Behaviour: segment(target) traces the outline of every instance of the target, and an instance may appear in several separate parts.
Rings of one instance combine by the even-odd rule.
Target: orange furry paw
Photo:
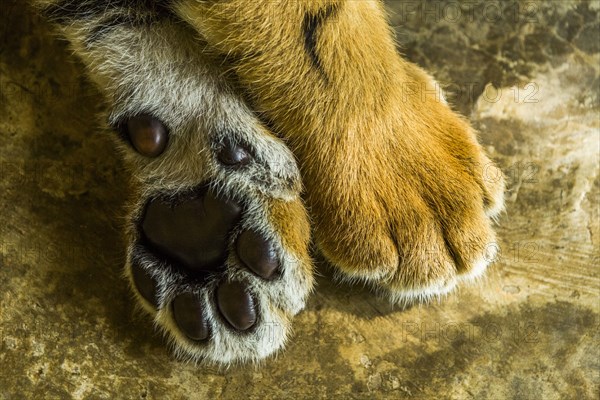
[[[346,277],[370,282],[387,293],[393,302],[445,294],[460,281],[481,275],[494,257],[496,246],[491,220],[503,207],[503,177],[483,153],[469,124],[450,109],[441,95],[433,90],[434,81],[430,76],[398,55],[381,3],[376,1],[318,0],[307,2],[291,2],[282,7],[268,0],[233,0],[226,2],[180,2],[179,14],[200,32],[211,46],[229,57],[241,84],[250,96],[256,111],[268,118],[273,128],[282,135],[298,160],[306,190],[306,200],[313,224],[314,238],[323,255]]]
[[[442,96],[433,94],[433,80],[416,66],[406,63],[403,67],[412,87],[427,89],[427,96],[418,90],[407,95],[400,90],[390,90],[388,99],[392,104],[391,112],[361,116],[368,121],[362,127],[361,139],[348,140],[346,147],[329,147],[327,165],[316,163],[317,158],[301,160],[314,226],[315,240],[324,257],[341,271],[343,279],[370,282],[394,303],[426,299],[449,293],[459,282],[471,280],[482,275],[490,263],[494,261],[498,248],[491,221],[503,210],[504,179],[501,172],[485,155],[468,123],[449,108]]]

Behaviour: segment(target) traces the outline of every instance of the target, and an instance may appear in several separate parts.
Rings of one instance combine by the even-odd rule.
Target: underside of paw
[[[126,272],[136,298],[144,310],[153,316],[156,326],[163,331],[173,346],[175,353],[183,359],[227,364],[258,361],[282,349],[289,335],[291,318],[303,308],[305,300],[313,285],[312,265],[308,252],[309,231],[307,217],[297,194],[291,199],[265,194],[268,183],[253,181],[258,176],[276,173],[260,161],[260,146],[245,145],[243,141],[228,137],[208,147],[211,153],[203,161],[200,157],[199,167],[212,172],[213,177],[206,181],[180,187],[163,181],[141,179],[141,189],[132,210],[128,232],[129,244]],[[157,158],[166,166],[180,144],[163,122],[154,116],[144,114],[133,116],[120,125],[122,136],[134,152],[150,163]],[[293,182],[288,182],[288,191],[295,190]],[[243,180],[244,184],[236,185],[236,180]]]

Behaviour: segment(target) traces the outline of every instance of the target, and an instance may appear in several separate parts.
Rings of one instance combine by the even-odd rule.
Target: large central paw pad
[[[235,202],[217,198],[213,193],[197,194],[177,204],[172,204],[160,199],[153,199],[147,205],[142,225],[142,230],[149,244],[157,251],[179,264],[191,275],[200,275],[217,270],[224,265],[228,241],[228,235],[241,213],[241,207]]]

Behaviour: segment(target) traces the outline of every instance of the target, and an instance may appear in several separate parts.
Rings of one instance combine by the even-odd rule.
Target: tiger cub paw
[[[435,95],[435,83],[430,76],[414,65],[405,62],[403,72],[413,87],[424,88],[409,95],[403,89],[386,91],[390,105],[387,113],[360,116],[368,122],[362,128],[368,131],[358,140],[349,140],[346,148],[334,149],[328,153],[326,166],[300,162],[305,175],[310,207],[314,214],[316,243],[324,255],[337,269],[341,279],[368,282],[394,303],[424,301],[446,295],[459,283],[479,278],[495,259],[498,249],[492,222],[503,209],[504,178],[502,172],[490,161],[477,141],[476,134],[467,121],[451,110],[440,93]]]

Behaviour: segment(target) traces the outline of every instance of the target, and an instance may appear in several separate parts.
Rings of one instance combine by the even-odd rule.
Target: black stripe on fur
[[[317,44],[319,31],[325,22],[336,14],[338,10],[338,5],[330,4],[315,13],[307,13],[304,17],[302,27],[302,32],[304,39],[304,47],[313,65],[323,77],[324,81],[329,81],[318,53]]]

